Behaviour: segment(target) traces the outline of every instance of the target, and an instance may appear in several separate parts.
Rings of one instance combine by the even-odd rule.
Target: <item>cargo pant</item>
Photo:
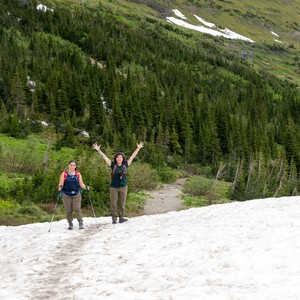
[[[62,201],[63,201],[66,214],[66,217],[69,224],[72,223],[73,219],[73,210],[76,214],[77,219],[80,225],[81,223],[82,225],[83,221],[81,209],[81,203],[82,197],[80,191],[79,193],[73,196],[69,196],[63,193],[62,194]]]
[[[111,213],[113,220],[116,220],[119,215],[120,219],[124,217],[125,205],[128,187],[129,186],[124,186],[126,187],[121,187],[117,188],[113,187],[110,187],[110,199]],[[118,200],[120,200],[119,202],[119,206],[118,204]]]

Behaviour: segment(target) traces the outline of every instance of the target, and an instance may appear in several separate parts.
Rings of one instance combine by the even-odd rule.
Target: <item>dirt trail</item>
[[[145,215],[162,214],[171,211],[178,211],[184,209],[182,201],[179,197],[181,193],[181,186],[185,183],[186,178],[181,178],[171,184],[166,185],[160,188],[150,192],[150,196],[146,199],[145,203],[144,212]]]

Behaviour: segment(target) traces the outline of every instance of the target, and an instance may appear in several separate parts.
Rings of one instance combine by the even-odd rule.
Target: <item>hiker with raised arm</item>
[[[62,199],[64,206],[66,214],[67,222],[68,220],[69,225],[68,229],[73,230],[73,211],[75,212],[79,225],[79,229],[84,229],[83,222],[81,207],[81,202],[82,198],[80,188],[88,191],[89,187],[83,183],[81,173],[77,170],[76,161],[71,160],[68,165],[68,170],[63,171],[60,176],[58,190],[62,195]]]
[[[141,148],[145,145],[141,141],[137,146],[136,150],[135,150],[127,161],[124,154],[118,151],[114,156],[113,162],[100,150],[100,146],[95,142],[92,146],[100,155],[111,169],[112,170],[111,174],[110,193],[110,206],[112,218],[112,223],[115,224],[117,223],[117,219],[119,216],[119,224],[128,221],[124,216],[125,209],[125,205],[127,194],[128,189],[127,180],[126,176],[128,167],[129,167]],[[118,203],[120,200],[120,205],[118,210]]]

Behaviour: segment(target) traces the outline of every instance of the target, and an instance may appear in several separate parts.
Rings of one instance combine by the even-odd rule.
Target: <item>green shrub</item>
[[[28,140],[25,141],[21,140],[17,140],[15,148],[11,144],[5,143],[5,139],[4,141],[0,141],[1,149],[1,154],[0,159],[1,165],[1,169],[6,172],[31,173],[37,171],[42,162],[43,157],[41,152],[38,148],[38,144],[34,141]]]
[[[157,174],[158,174],[160,179],[162,183],[169,183],[173,182],[180,177],[182,177],[181,171],[179,170],[175,170],[165,166],[163,167],[162,167],[157,170]]]
[[[32,216],[39,217],[43,214],[42,210],[39,207],[30,205],[26,205],[21,207],[20,206],[17,210],[18,215],[19,214]]]
[[[206,197],[192,196],[184,195],[183,197],[182,195],[183,202],[184,200],[184,205],[187,207],[198,207],[207,206],[211,203],[209,203],[209,199],[205,198]]]
[[[4,200],[0,198],[0,209],[12,209],[20,206],[18,205],[20,204],[18,204],[14,202],[12,202],[8,200]]]
[[[12,190],[17,190],[19,186],[18,187],[18,183],[22,180],[23,180],[24,176],[20,174],[12,173],[0,173],[0,179],[1,183],[0,190],[0,197],[3,199],[8,199],[15,198],[16,192],[12,194]]]
[[[186,194],[194,196],[203,196],[208,195],[211,191],[212,186],[214,181],[211,179],[206,178],[198,176],[193,176],[189,178],[188,178],[186,182],[184,183],[183,188],[183,192]]]
[[[127,197],[126,204],[126,215],[130,216],[140,214],[144,211],[143,210],[145,202],[146,195],[142,193],[129,193]]]
[[[135,192],[141,191],[144,190],[149,190],[153,189],[158,185],[159,179],[157,172],[153,169],[147,164],[145,164],[133,163],[130,167],[128,173],[128,182],[130,191]]]

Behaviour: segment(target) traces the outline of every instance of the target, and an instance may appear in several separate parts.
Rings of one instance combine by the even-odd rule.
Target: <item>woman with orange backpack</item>
[[[83,222],[81,207],[81,202],[82,198],[80,188],[88,191],[89,187],[83,183],[81,173],[77,171],[76,161],[71,160],[68,166],[68,170],[63,171],[60,176],[58,190],[62,195],[62,201],[63,201],[66,214],[67,222],[68,220],[69,225],[68,229],[73,230],[73,211],[75,212],[79,225],[79,229],[84,229]]]
[[[145,145],[141,141],[137,146],[137,148],[132,154],[127,161],[124,154],[118,151],[114,156],[114,160],[112,161],[100,150],[100,146],[96,143],[93,144],[93,148],[100,154],[106,163],[112,170],[111,176],[110,191],[110,202],[112,219],[112,223],[116,225],[118,216],[119,216],[119,223],[123,223],[128,220],[124,217],[125,205],[127,194],[128,189],[126,176],[128,167],[129,167],[141,148]],[[120,200],[120,206],[118,211],[118,200]]]

